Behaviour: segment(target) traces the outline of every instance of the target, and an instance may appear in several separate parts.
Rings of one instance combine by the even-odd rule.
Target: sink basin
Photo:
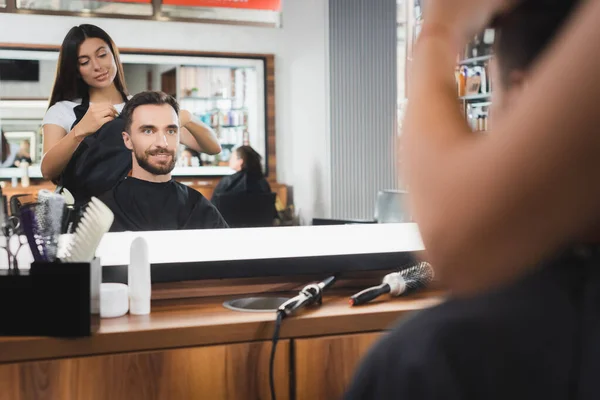
[[[250,297],[237,299],[224,302],[223,306],[234,311],[253,312],[275,312],[279,306],[289,299],[281,297]]]

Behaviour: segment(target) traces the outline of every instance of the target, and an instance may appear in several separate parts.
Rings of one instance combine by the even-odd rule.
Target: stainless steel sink
[[[277,310],[279,306],[290,299],[281,297],[250,297],[237,299],[224,302],[223,306],[234,311],[253,312],[273,312]]]

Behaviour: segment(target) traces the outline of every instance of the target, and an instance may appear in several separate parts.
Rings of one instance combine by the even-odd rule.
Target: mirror
[[[273,85],[268,92],[267,82],[274,79],[274,70],[266,64],[273,61],[273,56],[226,54],[213,55],[202,53],[169,52],[145,50],[122,50],[120,55],[128,90],[131,95],[147,90],[160,90],[176,98],[181,108],[189,111],[199,120],[213,129],[223,150],[217,155],[200,154],[180,144],[176,165],[171,174],[176,180],[197,190],[210,200],[217,183],[224,177],[236,172],[228,165],[234,149],[242,145],[250,145],[262,158],[262,168],[274,194],[276,208],[281,211],[289,210],[287,188],[277,183],[275,178],[274,113],[274,100]],[[5,195],[25,193],[35,195],[40,188],[54,189],[55,185],[43,179],[40,164],[43,154],[42,121],[48,107],[49,98],[54,83],[59,53],[57,48],[36,46],[29,49],[0,48],[0,127],[8,144],[9,157],[0,164],[0,184]],[[293,214],[284,225],[294,225]],[[276,218],[274,226],[283,225]]]
[[[197,56],[157,54],[137,54],[123,51],[121,59],[129,92],[133,94],[146,90],[160,90],[175,97],[182,108],[188,110],[204,123],[212,127],[219,138],[223,151],[213,156],[185,151],[185,146],[181,146],[176,168],[172,176],[224,176],[234,172],[227,166],[233,148],[245,144],[252,146],[263,158],[265,173],[269,168],[269,159],[267,155],[265,75],[265,60],[260,58],[201,57]],[[0,125],[12,147],[23,145],[22,153],[31,156],[30,178],[41,178],[39,164],[42,154],[42,141],[41,124],[53,85],[58,57],[58,51],[45,51],[0,49]],[[12,176],[11,172],[0,168],[0,179]],[[14,163],[3,167],[15,167]]]

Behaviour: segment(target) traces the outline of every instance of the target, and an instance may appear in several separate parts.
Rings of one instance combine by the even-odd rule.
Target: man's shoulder
[[[98,199],[107,205],[108,205],[110,206],[111,205],[107,203],[113,203],[114,201],[114,188],[110,189],[97,196]]]
[[[191,200],[198,201],[208,201],[202,194],[201,192],[194,188],[188,185],[178,182],[174,180],[173,182],[179,190],[186,192]]]

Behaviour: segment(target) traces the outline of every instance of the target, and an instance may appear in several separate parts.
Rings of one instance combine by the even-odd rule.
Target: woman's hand
[[[187,110],[181,109],[179,113],[180,127],[184,127],[191,121],[192,117],[191,113]]]
[[[423,31],[428,25],[433,26],[441,26],[458,40],[465,42],[469,40],[474,35],[483,30],[489,23],[493,16],[508,10],[516,4],[519,0],[423,0],[423,12],[424,20]]]
[[[182,144],[195,151],[213,155],[221,152],[221,146],[217,137],[212,128],[193,116],[188,110],[181,109],[179,113],[180,133],[180,140]]]
[[[111,103],[95,103],[94,104],[90,104],[88,110],[82,119],[73,129],[76,138],[80,141],[99,130],[104,124],[114,119],[119,114]]]

